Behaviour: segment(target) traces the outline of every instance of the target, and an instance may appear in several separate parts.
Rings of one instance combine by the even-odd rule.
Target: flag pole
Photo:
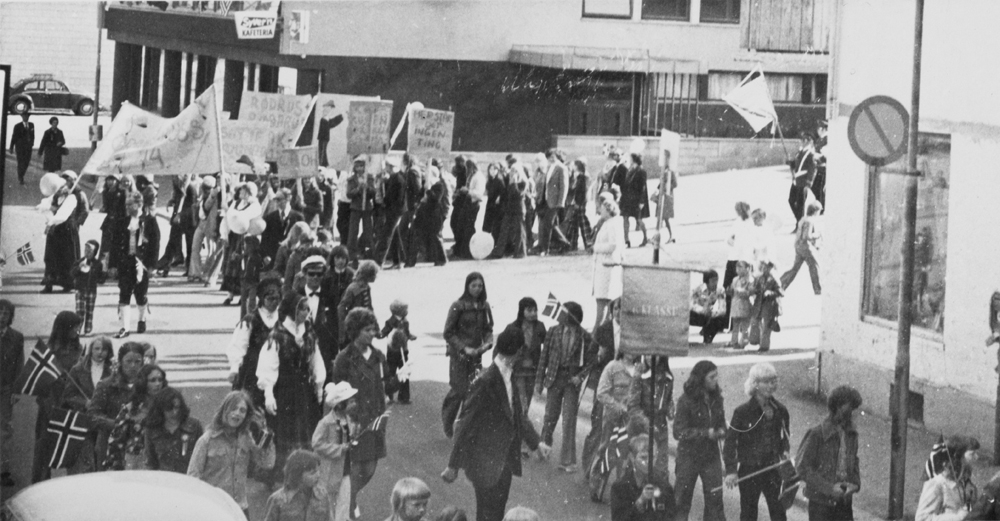
[[[219,168],[219,181],[221,201],[221,210],[225,212],[227,205],[226,175],[222,145],[221,122],[221,118],[220,105],[218,101],[218,91],[217,86],[214,82],[211,87],[213,90],[213,101],[215,114],[217,137],[217,145],[220,163]]]
[[[789,160],[789,157],[786,145],[781,126],[779,120],[775,116],[774,124],[778,132],[779,136],[782,146],[785,158],[786,164]],[[776,116],[776,110],[775,113]]]

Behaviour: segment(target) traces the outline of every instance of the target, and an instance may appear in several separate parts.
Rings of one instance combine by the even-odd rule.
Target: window
[[[804,75],[776,74],[765,74],[765,79],[771,99],[775,102],[802,102],[804,93]],[[707,98],[713,100],[721,100],[724,95],[737,88],[747,73],[743,72],[711,72],[708,76],[708,89]]]
[[[630,19],[632,16],[632,0],[583,0],[583,17],[608,18],[625,18]]]
[[[950,166],[950,136],[920,133],[918,141],[919,155],[918,166],[923,175],[918,181],[919,191],[917,206],[914,285],[913,290],[913,326],[939,333],[943,332],[944,316],[946,259]],[[867,222],[863,311],[865,315],[892,321],[898,321],[899,284],[902,236],[902,209],[905,186],[905,176],[889,173],[869,174],[869,202]],[[884,169],[902,169],[905,164],[902,160]]]
[[[700,20],[703,22],[726,23],[731,23],[738,24],[740,21],[740,0],[701,0]]]
[[[642,0],[642,19],[651,19],[680,20],[688,21],[690,17],[690,11],[689,0]]]

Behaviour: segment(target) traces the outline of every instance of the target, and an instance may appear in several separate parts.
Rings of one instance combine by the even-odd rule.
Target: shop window
[[[685,20],[686,21],[690,19],[690,0],[642,0],[642,19]]]
[[[632,0],[583,0],[583,17],[604,18],[616,18],[631,19],[632,15]]]
[[[701,0],[700,19],[702,22],[739,24],[740,20],[740,0]]]
[[[920,133],[918,168],[923,174],[919,179],[915,248],[915,266],[912,307],[913,311],[913,326],[943,334],[947,249],[947,238],[950,166],[950,136]],[[902,220],[905,176],[891,173],[869,174],[869,198],[867,224],[863,310],[865,315],[894,322],[898,320],[899,285],[903,224]],[[901,171],[905,166],[905,158],[884,169]]]
[[[765,74],[765,79],[772,102],[802,102],[804,98],[805,86],[810,76],[790,74]],[[740,83],[746,75],[746,72],[711,72],[708,76],[707,85],[708,89],[707,96],[709,100],[721,100],[723,96],[738,87]],[[824,86],[824,98],[825,96],[825,84]]]

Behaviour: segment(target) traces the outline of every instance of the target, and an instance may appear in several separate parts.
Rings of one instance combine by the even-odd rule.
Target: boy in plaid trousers
[[[576,248],[578,238],[582,239],[584,247],[589,252],[593,245],[593,234],[592,227],[586,212],[588,196],[588,185],[589,179],[586,173],[586,163],[584,158],[580,158],[572,162],[571,168],[573,172],[566,203],[566,217],[563,225],[564,233],[571,245],[572,249]]]
[[[84,336],[91,334],[93,327],[93,316],[97,292],[97,286],[105,282],[105,276],[103,264],[97,256],[100,250],[100,246],[97,240],[90,240],[85,243],[84,256],[75,263],[71,271],[74,281],[74,287],[76,291],[76,313],[84,319]]]

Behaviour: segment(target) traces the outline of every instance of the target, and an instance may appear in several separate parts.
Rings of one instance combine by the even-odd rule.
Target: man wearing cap
[[[314,255],[306,258],[302,263],[301,270],[306,284],[297,291],[307,297],[310,310],[310,315],[317,338],[317,344],[324,361],[324,365],[328,370],[328,376],[332,374],[330,371],[331,365],[337,354],[337,348],[334,335],[337,321],[336,315],[337,311],[334,292],[329,285],[331,279],[325,277],[327,269],[327,262],[322,256]]]
[[[354,158],[352,175],[347,180],[347,195],[350,199],[350,223],[347,242],[352,261],[357,261],[363,253],[359,243],[359,234],[363,231],[363,235],[360,239],[363,244],[370,244],[372,235],[372,212],[375,192],[374,177],[366,171],[367,161],[364,155],[360,155]]]
[[[281,241],[285,238],[293,225],[304,220],[303,214],[291,208],[290,204],[291,192],[288,188],[280,188],[273,197],[276,209],[263,217],[266,225],[261,238],[261,254],[263,258],[270,258],[271,261],[266,262],[265,269],[269,269],[275,257]]]

